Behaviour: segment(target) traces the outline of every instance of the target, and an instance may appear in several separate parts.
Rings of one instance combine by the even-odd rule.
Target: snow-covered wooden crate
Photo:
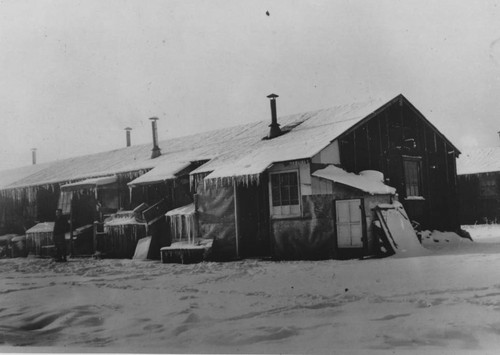
[[[201,262],[207,259],[211,250],[212,244],[212,240],[205,240],[201,239],[195,244],[184,242],[178,242],[174,243],[170,246],[161,248],[160,252],[161,254],[161,259],[162,263],[179,263],[183,264],[196,263]]]
[[[36,225],[26,231],[26,241],[27,249],[28,253],[33,255],[40,256],[48,256],[50,252],[54,246],[53,238],[53,234],[54,222],[44,222]]]
[[[15,234],[8,234],[0,236],[0,258],[10,257],[11,253],[11,242],[14,237],[18,235]]]
[[[212,247],[212,240],[208,239],[203,239],[197,238],[198,234],[196,209],[194,203],[174,209],[165,214],[169,225],[173,242],[170,246],[164,247],[160,249],[161,259],[163,263],[182,263],[180,264],[196,263],[205,260]]]
[[[168,211],[165,215],[167,219],[170,229],[172,240],[176,242],[181,241],[185,241],[189,244],[193,244],[195,239],[197,236],[197,223],[196,219],[195,206],[193,202],[191,204],[184,206]]]
[[[123,211],[114,215],[104,222],[104,233],[96,242],[96,251],[102,253],[105,257],[126,258],[131,258],[134,254],[138,240],[147,236],[147,224],[139,222],[136,219],[133,211]]]
[[[10,256],[10,257],[14,258],[19,257],[26,257],[28,253],[26,246],[26,236],[16,236],[11,239]]]

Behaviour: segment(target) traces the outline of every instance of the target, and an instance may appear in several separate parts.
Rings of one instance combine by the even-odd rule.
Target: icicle
[[[188,238],[188,242],[189,240],[191,244],[194,244],[195,240],[194,231],[194,214],[188,214],[190,215],[186,215],[186,223]]]

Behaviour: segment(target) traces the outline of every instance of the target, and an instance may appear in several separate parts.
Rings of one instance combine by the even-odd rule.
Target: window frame
[[[402,156],[403,168],[403,174],[405,193],[405,199],[411,199],[416,197],[423,198],[423,192],[422,169],[422,158],[420,157]],[[409,180],[413,180],[411,176],[409,176],[413,171],[410,172],[407,168],[407,163],[412,163],[416,164],[416,184]],[[411,192],[416,189],[416,193]]]
[[[485,176],[480,176],[479,179],[479,191],[478,195],[480,199],[493,199],[499,195],[498,190],[497,181],[497,176],[493,175],[485,174]]]
[[[302,213],[300,178],[300,173],[299,169],[289,169],[277,171],[269,172],[269,201],[271,216],[277,218],[300,217]],[[279,176],[285,174],[289,174],[292,173],[296,174],[297,182],[296,188],[297,194],[297,204],[282,204],[281,194],[280,199],[281,204],[277,205],[274,205],[273,184],[273,176],[275,175]],[[281,192],[281,183],[279,186]]]

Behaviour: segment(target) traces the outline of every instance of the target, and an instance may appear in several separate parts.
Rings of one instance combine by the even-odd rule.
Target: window
[[[295,171],[291,172],[272,173],[270,177],[272,205],[272,211],[273,215],[296,215],[300,214],[299,192],[298,173]]]
[[[405,184],[406,193],[406,197],[422,196],[421,185],[421,162],[420,158],[404,158],[403,162],[404,166]]]
[[[484,198],[495,197],[498,195],[497,189],[496,178],[494,175],[484,175],[479,178],[479,195]]]

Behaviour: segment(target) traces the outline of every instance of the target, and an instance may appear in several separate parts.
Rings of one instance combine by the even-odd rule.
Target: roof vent
[[[130,147],[131,145],[131,132],[129,132],[133,129],[129,127],[127,127],[124,129],[126,132],[126,147]]]
[[[36,165],[36,154],[37,148],[33,148],[31,149],[32,153],[32,165]]]
[[[281,135],[282,133],[280,127],[280,126],[277,122],[276,102],[276,98],[280,96],[275,94],[271,94],[267,96],[270,100],[272,120],[271,124],[269,125],[270,129],[268,136],[268,139],[272,139]]]
[[[158,118],[156,117],[151,117],[150,119],[152,123],[153,144],[152,154],[151,155],[151,159],[157,158],[157,157],[161,155],[161,151],[158,145],[158,136],[156,120],[157,122]]]

